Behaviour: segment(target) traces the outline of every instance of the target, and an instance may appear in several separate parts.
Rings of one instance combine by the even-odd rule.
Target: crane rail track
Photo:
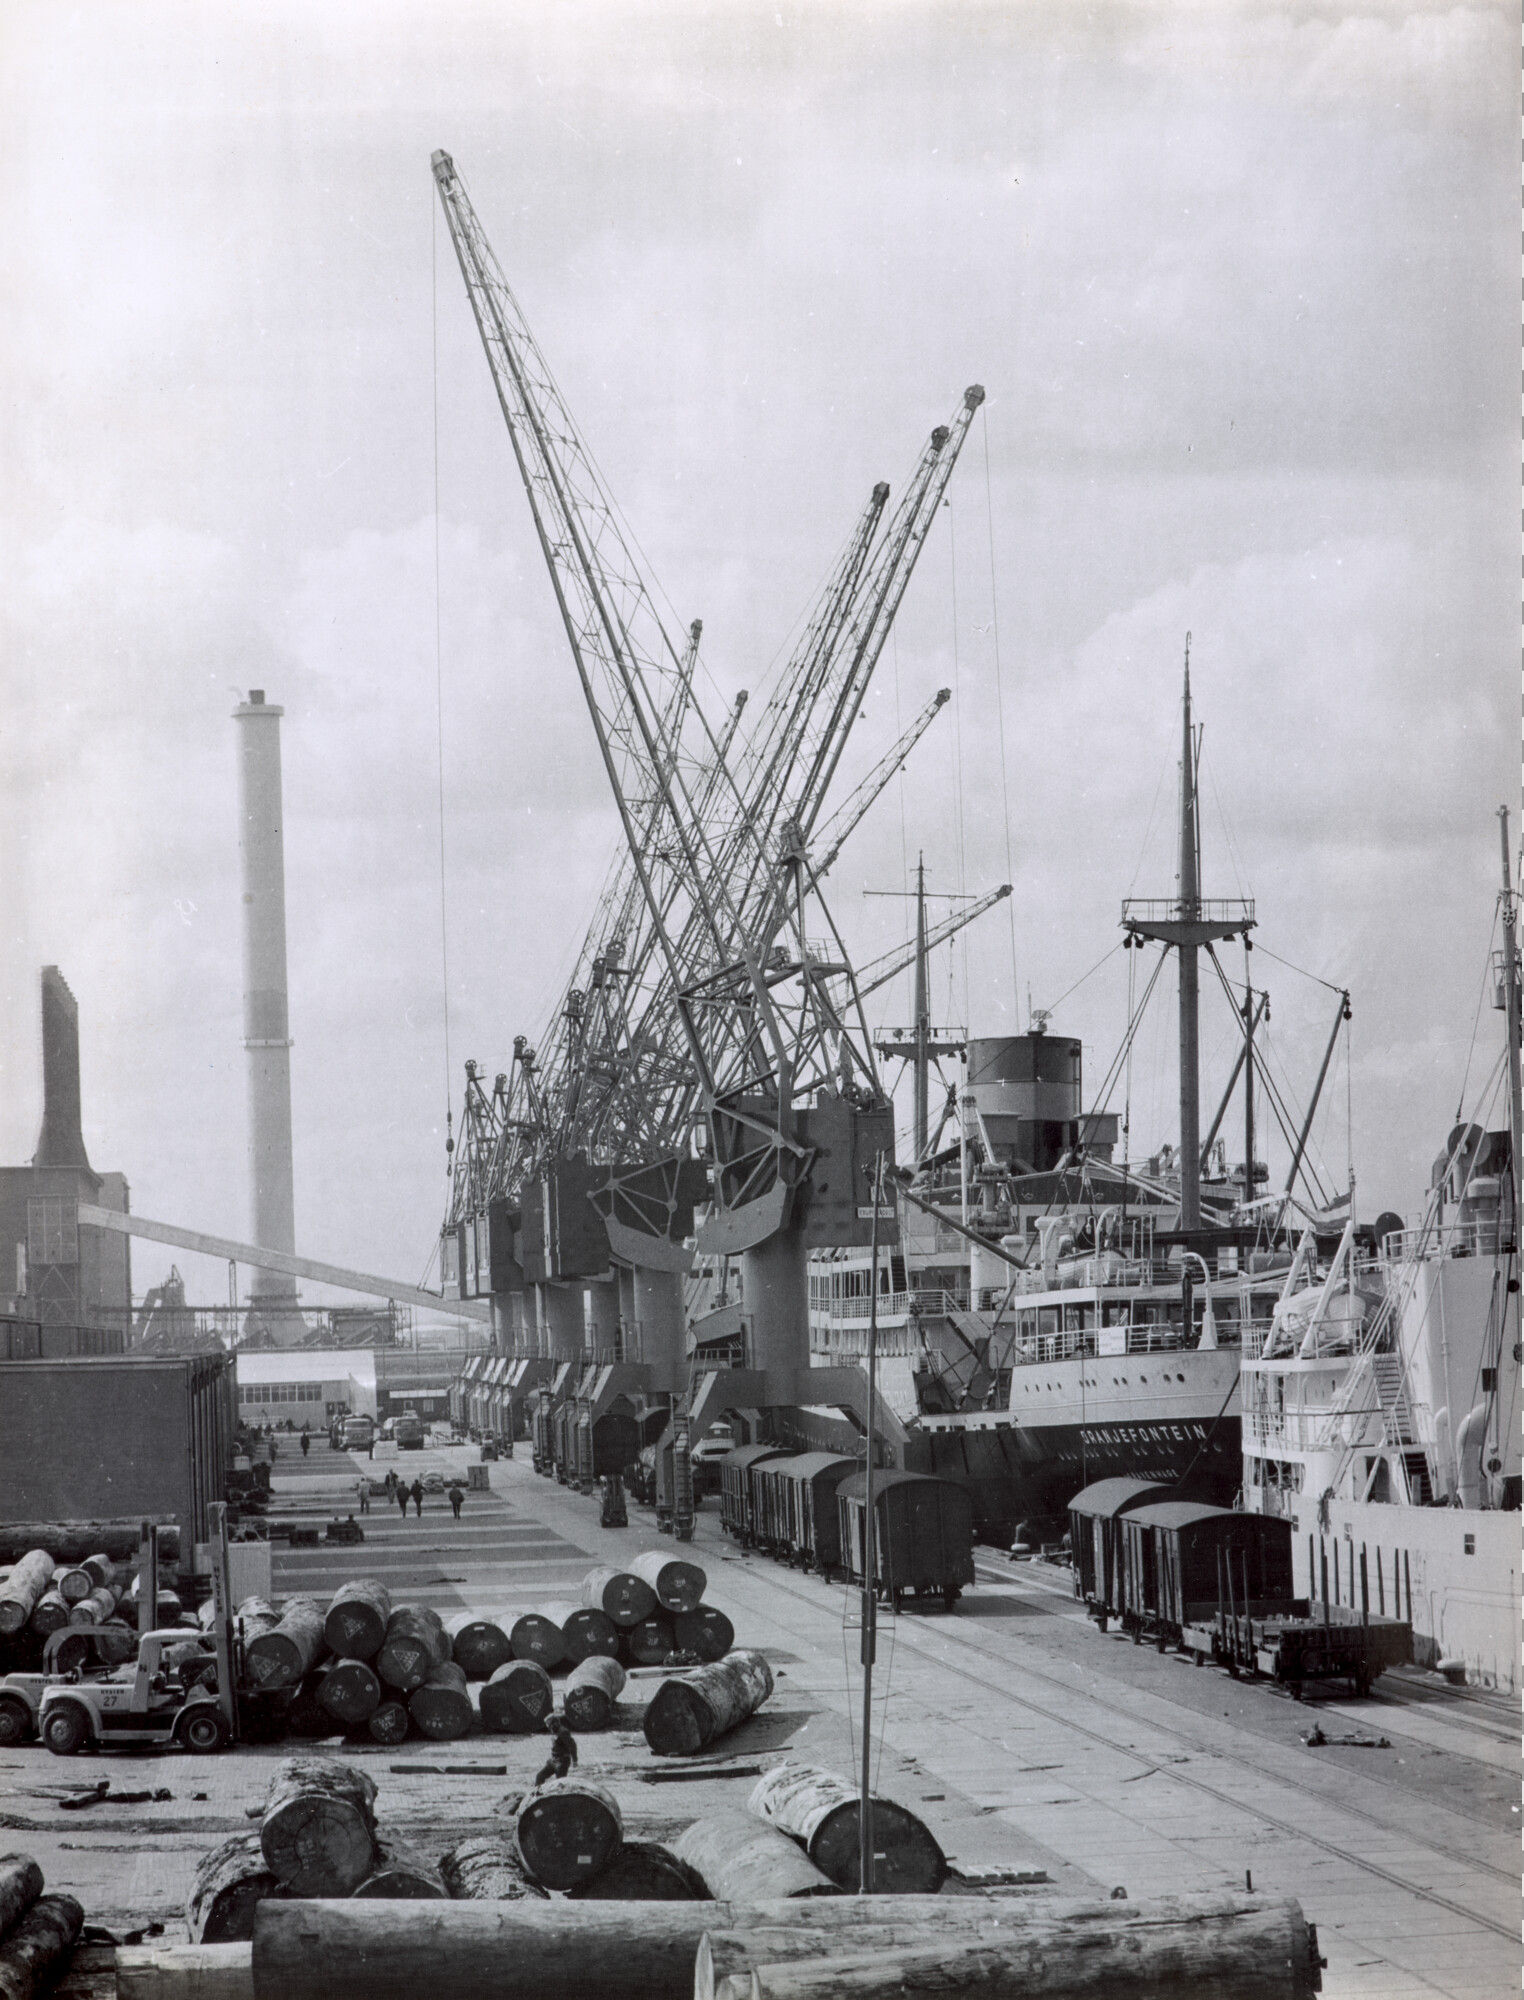
[[[1170,1765],[1167,1775],[1183,1784],[1383,1880],[1390,1885],[1478,1926],[1515,1941],[1518,1929],[1394,1872],[1354,1851]],[[902,1619],[895,1624],[896,1643],[904,1645],[940,1669],[951,1672],[1063,1728],[1149,1768],[1156,1768],[1156,1759],[1098,1730],[1068,1717],[966,1666],[943,1658],[909,1634]],[[1389,1833],[1404,1831],[1400,1825],[1342,1800],[1333,1800],[1310,1784],[1277,1775],[1275,1780]],[[1169,1723],[1150,1724],[1203,1756],[1217,1756],[1248,1769],[1257,1769],[1249,1758],[1217,1749]],[[1434,1853],[1466,1867],[1475,1868],[1514,1885],[1518,1877],[1480,1858],[1433,1842]],[[1071,1693],[1072,1685],[1060,1677],[1023,1662],[1017,1671]],[[776,1581],[795,1598],[808,1602],[807,1594],[780,1574]],[[958,1633],[954,1641],[984,1654],[971,1637]]]

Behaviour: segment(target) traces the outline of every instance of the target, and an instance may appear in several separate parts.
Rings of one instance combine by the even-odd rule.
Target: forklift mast
[[[210,1546],[213,1616],[212,1634],[214,1638],[217,1667],[218,1704],[229,1727],[231,1742],[240,1740],[235,1677],[229,1566],[229,1547],[225,1503],[215,1502],[209,1506]]]

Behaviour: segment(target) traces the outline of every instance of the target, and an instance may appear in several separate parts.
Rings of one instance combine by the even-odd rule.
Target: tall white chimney
[[[244,1044],[247,1056],[252,1241],[258,1246],[295,1254],[294,1206],[283,850],[283,826],[279,723],[284,709],[266,702],[263,690],[254,689],[233,713],[239,728],[239,838],[242,882]],[[273,1322],[270,1330],[277,1340],[299,1337],[294,1278],[262,1271],[250,1305]]]

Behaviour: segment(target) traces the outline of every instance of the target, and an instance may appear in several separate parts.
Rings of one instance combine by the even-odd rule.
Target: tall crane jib
[[[700,622],[675,645],[610,497],[481,227],[449,154],[435,153],[432,170],[623,834],[571,980],[536,1051],[519,1038],[511,1079],[499,1076],[491,1097],[471,1065],[446,1232],[461,1268],[512,1270],[523,1281],[596,1276],[608,1266],[610,1243],[670,1270],[698,1215],[700,1248],[744,1254],[785,1235],[798,1251],[798,1298],[803,1301],[803,1250],[815,1243],[865,1242],[875,1213],[865,1194],[873,1158],[893,1150],[893,1121],[851,961],[821,893],[821,876],[947,697],[939,694],[892,752],[831,816],[826,809],[848,739],[984,391],[968,389],[950,423],[933,429],[896,507],[880,482],[802,626],[802,636],[765,705],[739,699],[717,725],[697,692]],[[480,1217],[499,1219],[477,1242]]]

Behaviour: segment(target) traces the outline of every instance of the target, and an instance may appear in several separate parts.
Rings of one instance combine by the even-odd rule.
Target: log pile
[[[64,1966],[83,1927],[83,1909],[71,1895],[46,1893],[41,1869],[33,1858],[16,1852],[0,1856],[0,2000],[31,2000],[53,1982]]]

